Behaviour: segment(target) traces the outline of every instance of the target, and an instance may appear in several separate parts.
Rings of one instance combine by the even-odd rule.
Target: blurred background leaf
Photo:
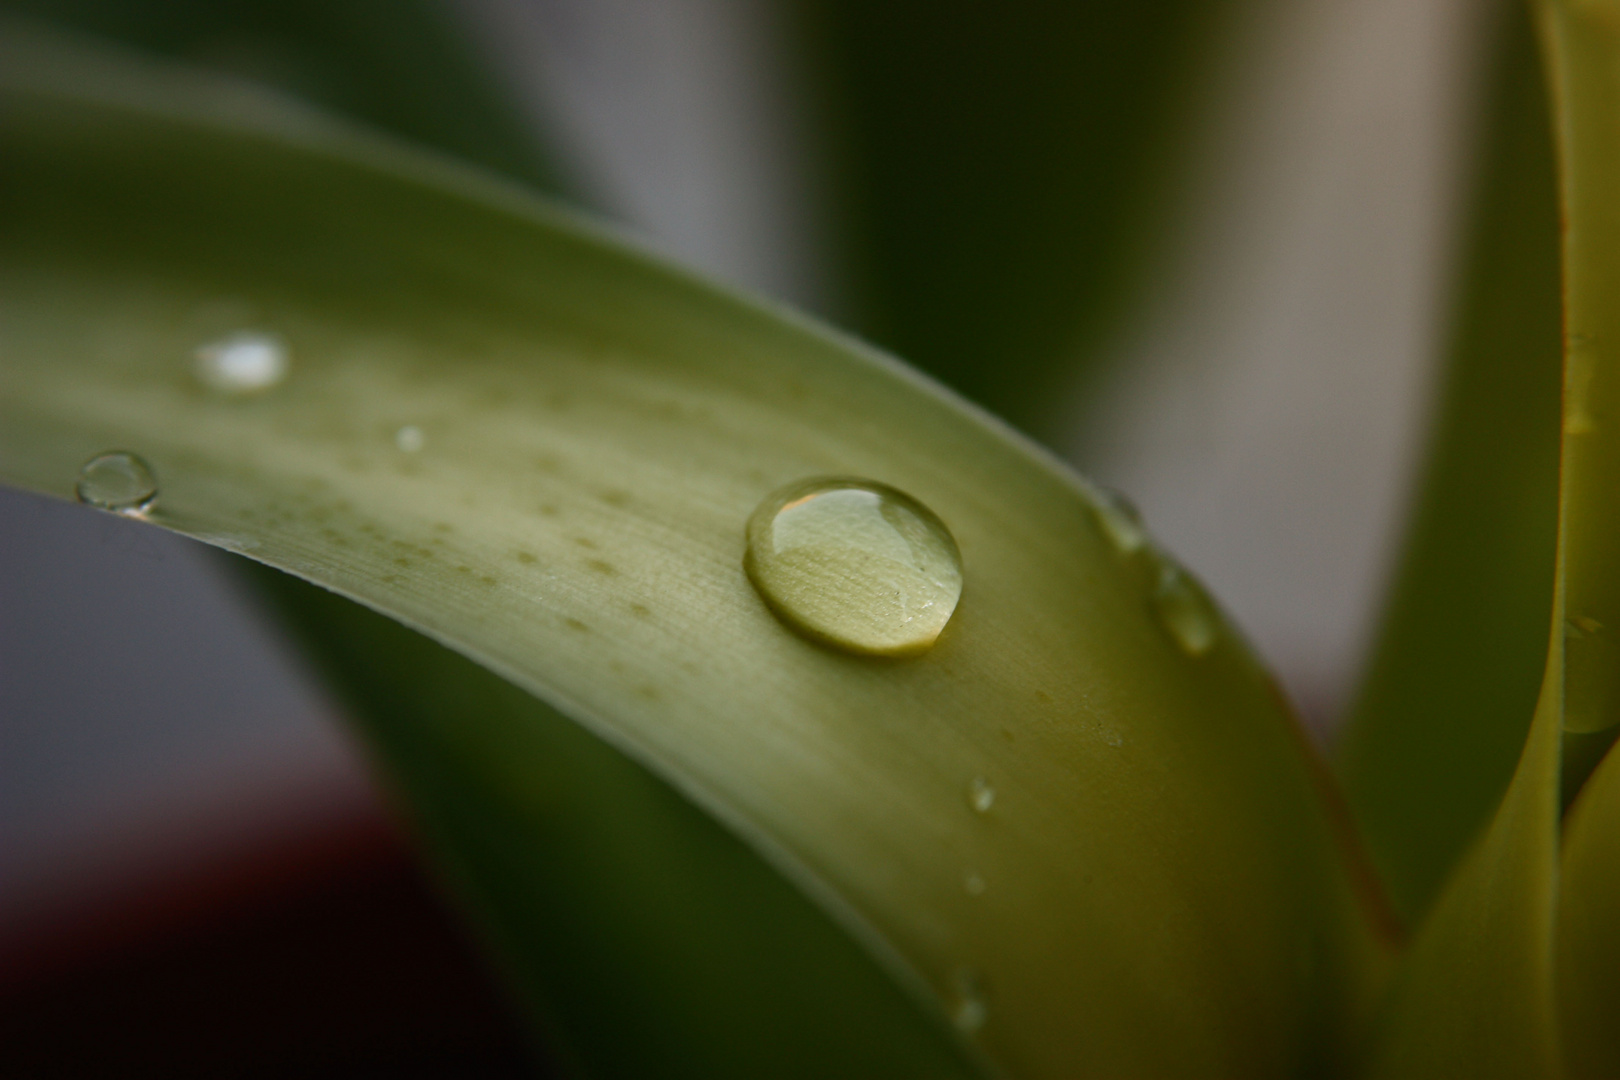
[[[1490,824],[1448,878],[1399,964],[1366,1054],[1368,1080],[1414,1080],[1442,1075],[1490,1078],[1553,1077],[1561,1076],[1561,1055],[1554,997],[1554,920],[1557,897],[1560,720],[1562,713],[1562,649],[1555,643],[1548,661],[1548,676],[1518,768]]]
[[[397,135],[496,170],[552,193],[559,192],[559,173],[532,122],[473,47],[452,6],[437,0],[168,0],[145,2],[123,0],[2,0],[0,10],[204,68],[263,83]]]
[[[1489,826],[1444,885],[1402,966],[1380,1030],[1373,1076],[1562,1076],[1566,1053],[1576,1075],[1603,1075],[1616,1054],[1611,992],[1614,936],[1603,924],[1612,920],[1615,877],[1604,858],[1616,848],[1611,766],[1603,764],[1586,792],[1576,790],[1586,775],[1566,769],[1560,759],[1567,731],[1578,738],[1610,733],[1620,718],[1620,652],[1613,631],[1620,622],[1620,510],[1612,494],[1620,484],[1620,436],[1611,421],[1620,411],[1620,313],[1612,302],[1620,269],[1620,229],[1611,210],[1620,183],[1620,142],[1613,123],[1620,106],[1612,71],[1620,46],[1616,4],[1544,0],[1536,7],[1557,148],[1564,328],[1555,580],[1546,668],[1531,729],[1512,780]],[[1564,846],[1560,876],[1560,813],[1568,800],[1575,801]],[[1456,742],[1472,746],[1474,732],[1458,731]]]
[[[1596,1078],[1620,1075],[1620,1039],[1615,1036],[1614,1004],[1620,997],[1620,927],[1614,916],[1620,905],[1620,761],[1612,753],[1603,760],[1579,794],[1565,819],[1557,915],[1557,995],[1566,1068],[1572,1078]]]
[[[542,1056],[566,1074],[595,1076],[970,1077],[982,1072],[813,902],[733,834],[661,779],[536,697],[384,616],[279,572],[256,568],[253,578],[324,665],[399,794],[402,812],[490,944],[491,952],[540,1027]]]
[[[1496,808],[1524,744],[1545,664],[1547,620],[1551,611],[1557,512],[1561,319],[1557,195],[1547,97],[1534,35],[1524,4],[1506,4],[1479,159],[1480,183],[1475,193],[1440,404],[1399,567],[1367,675],[1336,750],[1347,797],[1397,909],[1414,922],[1423,914],[1453,865]]]
[[[1220,41],[1234,1],[1160,0],[1131,4],[860,2],[856,0],[795,0],[822,95],[851,272],[856,329],[1026,430],[1051,438],[1069,421],[1068,398],[1137,308],[1137,293],[1173,219],[1174,165],[1185,167],[1197,96],[1215,72],[1209,43]]]
[[[1614,496],[1620,477],[1620,312],[1613,302],[1620,275],[1620,228],[1613,211],[1615,191],[1620,190],[1620,141],[1614,125],[1620,102],[1613,74],[1620,49],[1620,7],[1613,3],[1543,2],[1541,10],[1556,101],[1565,217],[1566,333],[1565,405],[1563,419],[1563,508],[1560,558],[1564,606],[1553,629],[1567,652],[1565,725],[1570,738],[1565,797],[1574,800],[1566,824],[1559,909],[1559,1001],[1571,1075],[1585,1077],[1612,1075],[1620,1059],[1620,1041],[1613,1023],[1620,940],[1616,935],[1615,902],[1620,895],[1615,856],[1620,840],[1614,753],[1597,762],[1620,728],[1620,561],[1620,506]]]

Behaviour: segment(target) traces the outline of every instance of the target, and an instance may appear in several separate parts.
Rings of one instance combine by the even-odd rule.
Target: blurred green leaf
[[[1367,1075],[1374,1080],[1445,1077],[1506,1078],[1559,1076],[1559,1046],[1553,1000],[1552,942],[1557,872],[1558,783],[1561,649],[1555,646],[1544,691],[1518,769],[1489,827],[1447,882],[1402,961],[1370,1048]]]
[[[1564,219],[1565,339],[1560,573],[1564,620],[1553,624],[1566,649],[1564,727],[1574,734],[1611,730],[1620,720],[1620,566],[1620,501],[1613,495],[1620,487],[1620,391],[1620,308],[1613,301],[1620,283],[1620,224],[1613,212],[1615,192],[1620,191],[1620,90],[1612,76],[1620,51],[1620,5],[1609,0],[1543,0],[1546,45],[1557,110]]]
[[[760,1043],[747,1036],[691,1047],[737,1018],[767,1015],[789,1049],[829,1038],[815,1062],[848,1060],[881,1037],[920,1072],[976,1055],[1010,1075],[1289,1075],[1342,1060],[1373,992],[1383,955],[1302,738],[1240,640],[1076,479],[1003,428],[882,357],[779,311],[741,300],[656,263],[516,192],[253,92],[171,70],[139,69],[35,40],[13,39],[0,57],[7,190],[0,471],[9,482],[67,496],[81,462],[112,447],[144,454],[162,483],[151,521],[273,565],[395,618],[547,703],[531,706],[462,666],[325,611],[311,617],[346,653],[383,752],[454,875],[479,901],[521,984],[548,987],[549,1014],[587,1065],[644,1075],[689,1060],[711,1075],[759,1075]],[[961,609],[933,651],[901,663],[846,656],[806,642],[775,621],[742,574],[743,525],[757,501],[784,482],[830,473],[871,476],[911,492],[947,521],[962,549],[967,582]],[[198,347],[243,329],[280,334],[292,354],[287,382],[252,397],[215,393],[194,375]],[[663,939],[692,917],[694,943],[723,931],[732,907],[708,905],[728,881],[768,906],[722,947],[716,973],[681,972],[693,954]],[[861,1008],[892,1010],[844,1033],[838,1003],[844,978]],[[618,933],[599,973],[571,935]],[[863,947],[873,966],[814,944],[839,931]],[[745,964],[771,927],[805,933]],[[897,1016],[879,971],[917,1004],[919,1017]],[[547,709],[578,723],[604,748],[584,750]],[[822,930],[772,873],[806,896],[833,925]],[[755,868],[703,816],[730,830],[763,865]],[[570,829],[573,812],[600,814],[599,832]],[[698,809],[670,816],[667,785]],[[618,985],[650,950],[645,980]],[[929,1041],[956,1023],[957,1049]],[[676,898],[636,896],[649,880]],[[601,785],[603,808],[575,811]]]
[[[1570,1077],[1599,1078],[1620,1075],[1620,1040],[1614,1024],[1615,1004],[1620,998],[1620,891],[1620,757],[1610,754],[1588,781],[1565,820],[1557,922],[1557,995],[1566,1064]]]
[[[1490,121],[1482,147],[1456,320],[1426,469],[1383,626],[1364,685],[1337,747],[1338,772],[1373,859],[1398,911],[1413,921],[1425,912],[1443,881],[1503,796],[1526,736],[1545,662],[1547,617],[1551,609],[1557,511],[1561,318],[1556,181],[1543,76],[1527,10],[1510,3],[1484,115]]]
[[[1510,787],[1490,827],[1445,888],[1405,961],[1381,1028],[1373,1076],[1560,1076],[1565,1048],[1559,1029],[1561,1019],[1574,1068],[1580,1075],[1607,1075],[1603,1063],[1616,1059],[1612,997],[1599,998],[1614,978],[1594,971],[1620,958],[1613,950],[1613,872],[1601,859],[1615,847],[1611,767],[1600,768],[1603,784],[1578,798],[1564,859],[1571,874],[1559,896],[1560,753],[1564,732],[1595,733],[1614,726],[1620,657],[1612,642],[1620,620],[1620,508],[1613,494],[1620,486],[1620,371],[1615,371],[1620,315],[1612,300],[1620,277],[1620,221],[1613,213],[1614,192],[1620,189],[1620,88],[1613,76],[1620,51],[1620,4],[1546,0],[1538,8],[1555,114],[1562,214],[1565,348],[1556,579],[1547,669],[1529,738]],[[1554,963],[1555,913],[1559,964]]]
[[[0,13],[21,16],[274,87],[415,142],[440,149],[555,193],[561,180],[530,119],[524,116],[468,38],[447,0],[9,0],[0,0]]]
[[[491,953],[541,1024],[545,1054],[571,1071],[608,1076],[945,1077],[981,1074],[937,1020],[931,1021],[842,929],[744,843],[653,773],[528,692],[386,617],[281,573],[264,570],[249,576],[270,597],[343,696],[417,833],[489,939]]]
[[[1586,496],[1565,506],[1563,561],[1564,608],[1555,629],[1568,651],[1566,724],[1588,761],[1612,741],[1620,713],[1620,652],[1615,643],[1620,629],[1620,509],[1613,495],[1620,483],[1620,370],[1620,313],[1613,300],[1620,279],[1620,222],[1614,217],[1614,193],[1620,189],[1620,89],[1613,77],[1620,50],[1620,4],[1587,2],[1544,4],[1546,39],[1559,103],[1566,232],[1567,350],[1564,423],[1565,490]],[[1620,1065],[1620,1040],[1613,1021],[1620,956],[1615,853],[1620,844],[1615,755],[1612,750],[1577,797],[1567,821],[1558,916],[1559,1005],[1571,1075],[1583,1077],[1613,1076]]]
[[[828,105],[828,136],[839,170],[859,330],[1005,418],[1039,435],[1068,420],[1061,403],[1126,317],[1167,219],[1177,148],[1231,0],[1148,0],[1136,3],[1020,3],[992,5],[959,0],[868,3],[861,0],[795,0]]]

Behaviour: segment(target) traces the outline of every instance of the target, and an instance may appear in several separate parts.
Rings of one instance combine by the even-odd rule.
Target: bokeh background
[[[1329,740],[1368,650],[1422,450],[1443,337],[1496,5],[1449,0],[1155,0],[1137,5],[810,0],[235,0],[144,3],[2,0],[0,10],[273,86],[523,180],[614,221],[652,247],[721,279],[810,310],[891,348],[1022,427],[1089,475],[1129,494],[1161,541],[1204,579],[1269,662],[1318,739]],[[523,1038],[418,868],[332,703],[212,552],[149,528],[30,495],[0,490],[0,1042],[29,1076],[147,1065],[177,1076],[387,1068],[392,1074],[527,1075]]]

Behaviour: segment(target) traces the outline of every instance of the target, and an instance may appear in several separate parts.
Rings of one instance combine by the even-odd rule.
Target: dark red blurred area
[[[550,1075],[492,975],[403,842],[385,823],[368,820],[335,827],[263,850],[237,852],[186,877],[104,905],[94,914],[39,927],[22,947],[12,946],[0,972],[0,1073],[7,1077],[415,1077],[530,1078]]]

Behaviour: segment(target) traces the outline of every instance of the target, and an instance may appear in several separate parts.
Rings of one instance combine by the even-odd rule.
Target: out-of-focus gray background
[[[1265,0],[1228,27],[1222,65],[1201,104],[1152,289],[1110,349],[1115,359],[1102,386],[1076,387],[1061,447],[1082,470],[1129,493],[1163,543],[1201,575],[1270,662],[1317,732],[1327,735],[1352,684],[1374,621],[1429,407],[1452,241],[1485,13],[1465,0]],[[151,528],[30,495],[0,491],[0,947],[231,852],[335,827],[364,829],[380,818],[376,795],[328,700],[205,550]],[[818,173],[817,125],[773,5],[753,0],[462,0],[462,28],[557,146],[576,182],[659,249],[717,276],[837,316],[843,303],[832,282],[829,178]]]

